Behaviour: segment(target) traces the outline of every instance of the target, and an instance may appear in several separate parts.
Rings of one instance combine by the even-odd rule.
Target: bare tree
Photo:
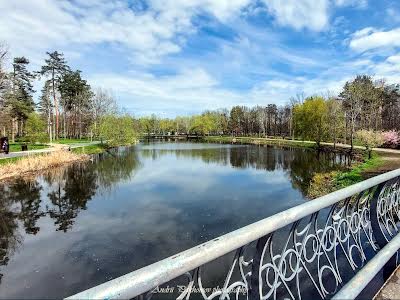
[[[101,88],[97,88],[94,94],[92,101],[93,124],[95,133],[97,136],[98,132],[98,126],[100,122],[101,118],[108,114],[117,113],[117,106],[116,101],[111,92]]]
[[[0,94],[3,92],[6,86],[6,78],[7,73],[5,69],[5,64],[8,57],[8,48],[5,44],[1,43],[0,44]],[[0,96],[1,98],[1,94]]]

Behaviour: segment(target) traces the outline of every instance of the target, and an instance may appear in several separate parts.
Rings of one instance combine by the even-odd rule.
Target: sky
[[[400,82],[400,1],[378,0],[12,0],[0,0],[0,41],[7,44],[12,56],[26,56],[31,62],[31,70],[38,70],[44,61],[47,51],[61,51],[72,68],[82,70],[82,75],[94,88],[101,87],[112,91],[118,102],[128,112],[138,116],[154,113],[164,118],[199,113],[207,109],[229,108],[235,105],[265,105],[269,103],[284,104],[297,95],[332,94],[338,93],[345,82],[358,74],[369,74],[377,78],[385,78],[388,83]],[[35,87],[40,91],[42,82],[36,82]]]

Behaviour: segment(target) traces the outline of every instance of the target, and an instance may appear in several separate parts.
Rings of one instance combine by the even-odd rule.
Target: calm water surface
[[[92,161],[52,170],[46,174],[30,180],[17,179],[7,184],[0,184],[0,298],[61,298],[109,280],[246,225],[308,200],[304,195],[313,173],[336,169],[345,163],[345,157],[302,149],[283,149],[271,147],[168,142],[144,144],[101,155]]]

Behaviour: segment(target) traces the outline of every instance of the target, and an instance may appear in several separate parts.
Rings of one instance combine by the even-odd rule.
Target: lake
[[[0,185],[0,298],[58,298],[65,297],[142,267],[211,239],[309,200],[305,196],[313,173],[339,169],[349,161],[346,157],[330,153],[318,153],[312,150],[263,146],[211,144],[176,142],[154,142],[121,149],[93,157],[92,161],[54,169],[42,175],[28,179],[17,179]]]

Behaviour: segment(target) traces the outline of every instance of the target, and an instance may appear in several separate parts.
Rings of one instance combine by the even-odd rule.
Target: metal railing
[[[372,263],[372,259],[397,233],[400,214],[400,168],[372,178],[289,209],[224,235],[185,251],[72,296],[67,299],[77,299],[152,298],[168,292],[176,293],[172,297],[179,299],[199,298],[208,299],[280,299],[287,298],[295,299],[319,297],[323,299],[333,297],[350,280],[370,260],[369,268],[377,272],[387,262]],[[371,276],[363,276],[360,285],[366,287]],[[398,263],[396,245],[391,244],[391,252],[396,251],[394,263]],[[391,256],[380,254],[386,259]],[[400,242],[399,237],[392,242]]]

